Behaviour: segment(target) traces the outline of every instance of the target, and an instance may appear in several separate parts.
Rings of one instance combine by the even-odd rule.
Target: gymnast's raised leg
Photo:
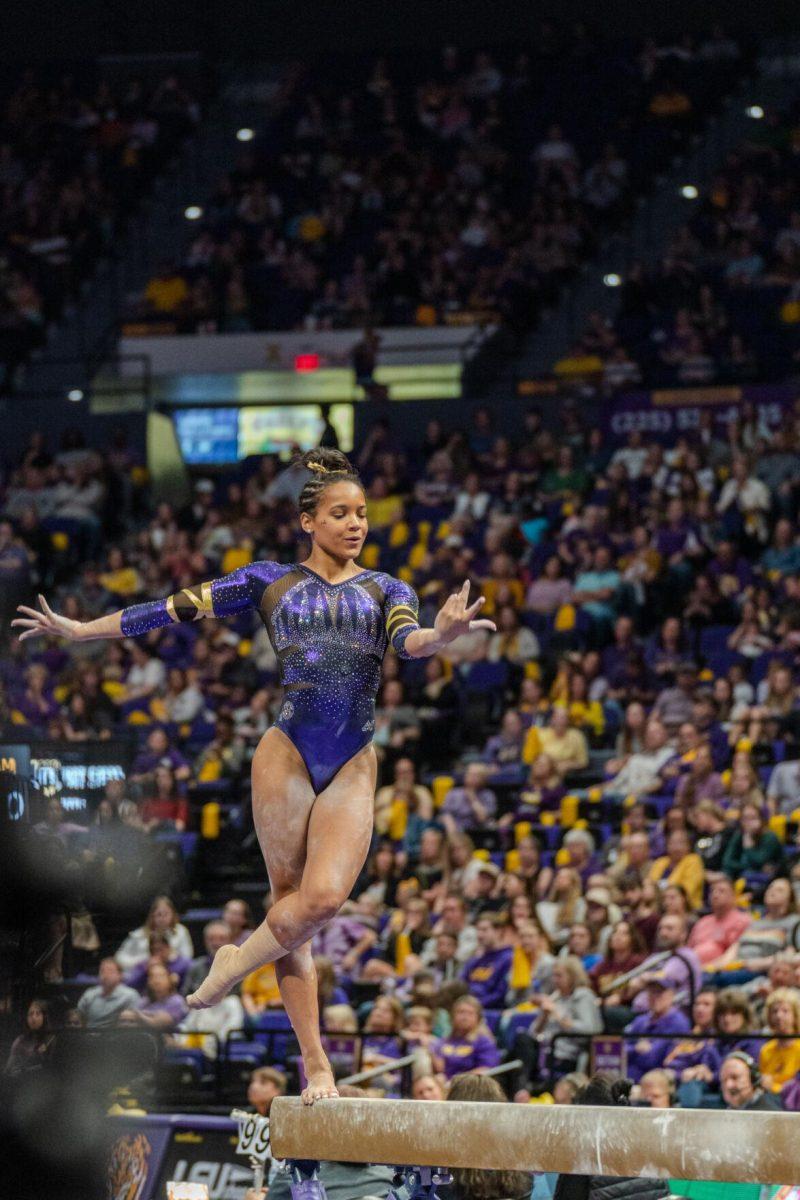
[[[252,770],[254,819],[275,900],[267,918],[241,947],[224,947],[216,957],[209,977],[188,1001],[193,1008],[215,1003],[246,974],[267,961],[275,961],[282,998],[299,1040],[308,1084],[303,1097],[308,1103],[335,1092],[333,1076],[320,1039],[316,976],[308,944],[313,934],[335,915],[350,893],[368,853],[372,830],[376,765],[374,748],[366,746],[344,765],[327,788],[316,798],[300,755],[290,740],[278,728],[267,731],[254,757]]]

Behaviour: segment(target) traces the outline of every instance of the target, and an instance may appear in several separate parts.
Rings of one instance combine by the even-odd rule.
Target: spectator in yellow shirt
[[[677,884],[683,887],[693,912],[699,909],[702,903],[705,871],[703,862],[699,855],[692,852],[688,833],[683,829],[675,829],[669,836],[667,843],[667,854],[655,860],[647,878],[663,886]]]
[[[796,1040],[785,1040],[776,1037],[762,1046],[759,1062],[763,1085],[766,1090],[776,1093],[800,1071],[800,1037]],[[794,988],[783,987],[772,991],[766,1000],[765,1011],[770,1031],[777,1035],[800,1035],[800,996]]]
[[[272,962],[259,968],[244,978],[241,987],[241,998],[243,1006],[248,1017],[255,1018],[268,1009],[274,1009],[283,1007],[277,980],[275,968]]]
[[[585,768],[588,763],[588,749],[585,735],[579,730],[571,727],[569,723],[569,714],[566,709],[557,707],[553,710],[548,725],[543,728],[531,727],[527,733],[523,751],[523,761],[530,763],[541,753],[547,754],[552,760],[558,774],[563,777],[568,772]]]
[[[399,495],[389,494],[387,480],[383,477],[378,475],[370,486],[367,499],[367,514],[370,528],[377,529],[384,529],[401,521],[404,515],[403,501]]]

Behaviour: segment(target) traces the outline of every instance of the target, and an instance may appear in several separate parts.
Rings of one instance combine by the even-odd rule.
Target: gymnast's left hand
[[[434,624],[434,629],[439,640],[446,644],[469,632],[482,629],[495,631],[496,627],[493,621],[486,619],[473,619],[485,603],[485,597],[481,596],[471,605],[467,604],[469,594],[470,584],[467,579],[458,592],[452,593],[437,615]]]
[[[82,622],[64,617],[52,611],[43,595],[38,596],[41,611],[20,604],[16,610],[23,615],[11,621],[11,625],[22,630],[18,635],[20,641],[39,636],[52,636],[71,641],[80,640],[83,627]]]

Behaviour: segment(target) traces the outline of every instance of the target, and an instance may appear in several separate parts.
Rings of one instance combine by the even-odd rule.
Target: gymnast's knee
[[[338,888],[322,884],[316,885],[312,883],[307,887],[301,888],[300,894],[304,911],[309,927],[316,931],[333,918],[338,912],[346,897]]]

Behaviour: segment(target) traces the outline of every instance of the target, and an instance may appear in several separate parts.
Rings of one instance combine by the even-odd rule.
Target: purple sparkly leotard
[[[402,658],[408,633],[418,628],[418,597],[408,585],[382,572],[368,571],[333,585],[305,566],[261,561],[170,597],[125,608],[122,615],[122,633],[134,637],[172,622],[233,615],[250,608],[258,609],[278,658],[284,698],[276,724],[291,740],[303,758],[316,793],[324,789],[344,763],[373,739],[375,699],[380,681],[381,662],[389,643]]]

